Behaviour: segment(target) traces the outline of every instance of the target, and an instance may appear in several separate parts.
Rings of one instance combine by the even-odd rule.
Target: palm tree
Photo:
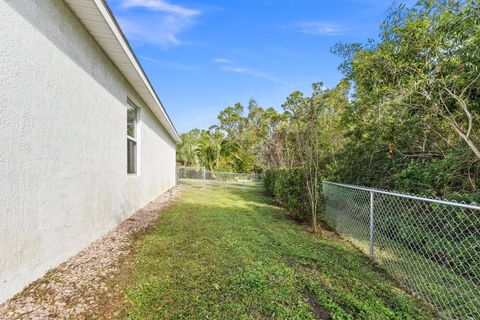
[[[193,135],[187,134],[181,134],[181,138],[182,142],[177,145],[177,162],[185,166],[194,166],[197,162],[198,143]]]
[[[211,171],[219,165],[221,158],[221,137],[217,135],[211,135],[205,134],[201,136],[200,141],[198,147],[198,153],[199,159],[201,164],[206,167]]]

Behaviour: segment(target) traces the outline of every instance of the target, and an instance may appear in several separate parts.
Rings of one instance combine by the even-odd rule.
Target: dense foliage
[[[264,187],[267,193],[271,196],[291,214],[293,218],[303,221],[307,220],[309,217],[308,213],[309,209],[306,204],[307,202],[305,189],[303,181],[303,170],[296,168],[293,169],[283,168],[264,171],[263,179]]]
[[[381,38],[378,42],[365,45],[338,45],[334,50],[345,58],[342,68],[348,81],[355,86],[351,102],[341,113],[342,130],[346,139],[338,155],[338,167],[333,173],[336,179],[346,182],[367,184],[447,197],[464,196],[479,200],[478,187],[480,172],[480,130],[480,90],[479,86],[480,68],[480,3],[476,1],[420,1],[414,9],[395,8],[382,26]]]
[[[246,115],[244,106],[239,103],[220,112],[218,116],[219,123],[211,126],[208,130],[195,129],[181,135],[182,143],[177,146],[177,162],[184,166],[201,166],[210,170],[242,172],[261,172],[265,167],[262,158],[264,145],[268,143],[270,136],[275,132],[277,125],[281,123],[282,116],[273,108],[265,109],[257,105],[256,101],[252,99],[248,105]]]
[[[399,5],[393,7],[382,25],[379,39],[365,44],[337,44],[332,51],[343,58],[340,68],[345,77],[335,88],[326,88],[320,83],[314,84],[311,96],[306,96],[300,92],[293,92],[282,106],[283,112],[260,107],[252,100],[245,115],[242,104],[227,108],[220,113],[218,124],[205,131],[195,130],[182,136],[183,141],[178,150],[178,161],[185,165],[202,165],[211,169],[256,172],[276,168],[306,168],[305,186],[315,186],[314,175],[332,180],[463,200],[480,202],[480,85],[480,1],[421,0],[412,9]],[[317,189],[306,190],[315,194]]]

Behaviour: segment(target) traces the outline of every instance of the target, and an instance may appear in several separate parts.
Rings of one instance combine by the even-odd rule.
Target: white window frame
[[[135,168],[134,172],[129,172],[128,159],[129,155],[128,150],[128,145],[127,148],[127,174],[130,176],[140,176],[140,138],[141,132],[140,128],[141,118],[141,109],[133,102],[129,99],[127,99],[128,107],[132,107],[136,110],[135,129],[135,137],[130,136],[127,131],[126,135],[128,144],[129,140],[135,144]],[[127,126],[128,124],[128,113],[127,115]]]

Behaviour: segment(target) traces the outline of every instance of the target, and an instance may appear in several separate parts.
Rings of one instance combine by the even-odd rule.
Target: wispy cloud
[[[162,60],[149,57],[145,56],[140,56],[141,61],[145,61],[153,64],[159,68],[172,70],[179,71],[194,71],[199,69],[199,67],[182,63],[180,63],[169,61]]]
[[[232,64],[233,62],[232,60],[224,58],[214,58],[213,61],[214,62],[218,64]]]
[[[322,36],[332,36],[344,34],[345,30],[341,25],[326,22],[316,21],[311,21],[309,22],[302,22],[294,24],[293,27],[299,31],[305,33],[317,35]]]
[[[195,18],[203,13],[199,10],[195,9],[173,4],[165,0],[112,0],[111,2],[117,4],[121,12],[118,16],[119,23],[129,39],[143,43],[147,43],[157,45],[163,47],[169,47],[179,45],[184,43],[178,36],[192,26],[195,22]]]
[[[198,15],[201,13],[199,10],[192,9],[176,5],[171,4],[163,0],[123,0],[121,6],[126,9],[130,8],[141,7],[170,14],[174,14],[179,15],[186,17],[190,17]]]
[[[279,79],[273,76],[268,73],[264,72],[251,68],[242,67],[238,67],[226,65],[222,68],[226,71],[234,73],[245,74],[253,76],[257,78],[268,80],[273,82],[277,82],[280,80]]]
[[[212,61],[222,66],[223,70],[228,72],[247,75],[252,76],[256,78],[267,80],[273,82],[281,82],[280,79],[266,72],[261,71],[256,69],[243,66],[239,66],[235,64],[232,60],[225,58],[216,58]]]

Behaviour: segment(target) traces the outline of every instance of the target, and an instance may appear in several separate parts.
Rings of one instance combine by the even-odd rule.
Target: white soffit
[[[104,0],[64,0],[92,36],[141,97],[175,141],[180,143],[180,138],[175,128],[156,93],[121,30],[109,8]]]

